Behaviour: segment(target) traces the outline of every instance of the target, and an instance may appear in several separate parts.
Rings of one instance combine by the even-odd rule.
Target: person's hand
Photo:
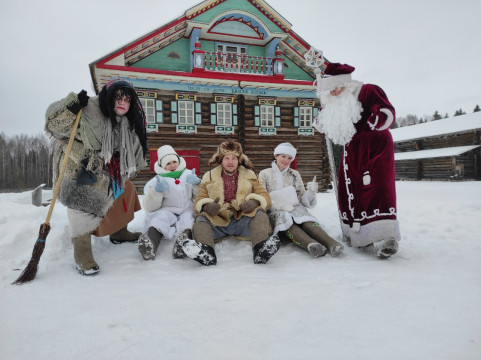
[[[77,94],[77,97],[78,101],[71,104],[67,106],[67,109],[71,111],[74,114],[78,114],[78,113],[82,108],[86,107],[88,103],[89,97],[86,92],[88,91],[82,90]]]
[[[155,190],[158,192],[163,192],[167,190],[169,186],[168,182],[164,179],[157,176],[156,178],[157,182],[155,186]]]
[[[318,188],[319,186],[316,180],[316,176],[315,175],[312,181],[307,183],[306,186],[308,191],[315,194],[318,192]]]
[[[212,217],[216,216],[219,212],[221,207],[219,204],[220,199],[218,196],[214,201],[203,206],[203,211],[207,213],[208,215]]]
[[[197,185],[200,184],[201,181],[200,178],[197,177],[195,173],[195,167],[192,171],[192,173],[187,175],[186,180],[186,182],[193,185]]]
[[[258,201],[253,199],[250,199],[240,204],[239,208],[245,213],[249,213],[256,209],[259,205],[259,203]]]

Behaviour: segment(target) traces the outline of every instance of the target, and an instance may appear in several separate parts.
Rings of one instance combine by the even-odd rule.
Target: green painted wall
[[[161,70],[176,71],[190,72],[190,59],[191,55],[189,50],[190,40],[182,38],[147,57],[132,65],[132,67],[139,68],[157,69]],[[179,58],[171,58],[167,56],[172,52],[179,54]]]
[[[283,56],[281,56],[285,59],[284,63],[287,64],[287,67],[284,67],[284,75],[285,79],[301,80],[312,81],[315,79],[312,77],[293,62],[289,59],[288,59]]]

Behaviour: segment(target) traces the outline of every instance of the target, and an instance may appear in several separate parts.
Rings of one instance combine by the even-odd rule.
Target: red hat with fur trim
[[[329,63],[326,68],[325,72],[325,76],[322,81],[322,91],[330,91],[343,87],[352,81],[351,74],[355,69],[354,67],[346,64],[334,63]]]

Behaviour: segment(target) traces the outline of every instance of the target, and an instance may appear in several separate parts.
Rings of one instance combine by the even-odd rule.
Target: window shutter
[[[210,106],[211,113],[210,117],[210,121],[211,125],[216,125],[216,110],[217,108],[216,103],[211,103]]]
[[[254,111],[255,109],[254,125],[256,126],[260,126],[260,107],[257,105],[256,104]]]
[[[171,101],[171,123],[173,124],[177,124],[178,120],[178,114],[177,101]]]
[[[313,118],[318,116],[318,112],[320,110],[316,107],[313,107]]]
[[[294,107],[294,111],[293,124],[294,127],[299,127],[299,107]]]
[[[280,108],[279,106],[275,106],[275,125],[276,127],[280,127],[281,125],[281,119],[280,115],[281,113]]]
[[[195,102],[194,107],[195,105],[195,123],[196,125],[200,125],[202,124],[202,120],[201,103],[199,102]]]
[[[159,123],[163,123],[163,101],[161,100],[156,100],[156,122]]]
[[[237,126],[238,124],[238,117],[237,108],[237,104],[233,104],[232,106],[233,120],[232,118],[233,124],[233,126]]]

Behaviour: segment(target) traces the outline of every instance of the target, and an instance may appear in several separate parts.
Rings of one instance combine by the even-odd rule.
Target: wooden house
[[[189,9],[180,17],[135,40],[89,65],[96,93],[112,78],[122,78],[132,83],[141,98],[147,118],[150,169],[141,172],[135,180],[137,189],[141,194],[145,182],[152,177],[157,148],[165,144],[173,146],[187,161],[189,168],[195,168],[201,175],[210,169],[208,161],[220,143],[226,140],[238,140],[258,171],[270,166],[275,146],[282,142],[290,142],[299,150],[294,166],[299,170],[305,182],[309,181],[316,175],[321,189],[327,189],[330,183],[329,169],[324,138],[312,128],[312,120],[317,114],[319,104],[313,84],[316,75],[305,64],[304,55],[311,47],[291,29],[292,25],[264,0],[206,0]]]
[[[396,176],[397,180],[419,180],[423,179],[430,180],[481,180],[481,112],[473,113],[410,126],[403,127],[391,130],[395,146],[395,156]]]

